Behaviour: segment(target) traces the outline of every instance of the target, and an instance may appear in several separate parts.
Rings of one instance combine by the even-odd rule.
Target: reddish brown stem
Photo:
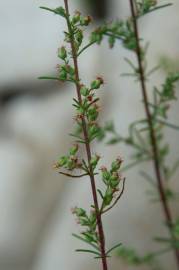
[[[135,8],[133,0],[129,0],[130,2],[130,7],[133,21],[134,29],[136,40],[136,54],[138,62],[141,87],[145,110],[148,122],[149,129],[150,131],[151,145],[153,153],[153,163],[157,181],[158,186],[158,190],[160,197],[161,202],[165,216],[166,222],[168,226],[170,234],[173,240],[175,240],[175,238],[172,231],[173,221],[173,220],[170,208],[167,200],[165,194],[165,189],[164,187],[160,169],[159,155],[157,142],[154,128],[152,118],[148,104],[149,104],[145,80],[145,75],[143,66],[142,55],[140,44],[140,40],[138,28],[136,15],[135,12]],[[178,248],[174,248],[177,264],[179,270],[179,250],[176,249]]]
[[[91,165],[91,152],[89,139],[88,135],[87,126],[85,119],[83,117],[82,121],[82,125],[85,143],[87,158],[88,159],[89,173],[92,191],[94,204],[96,213],[97,220],[97,224],[99,236],[100,246],[102,265],[102,269],[104,270],[108,270],[106,255],[105,248],[105,240],[102,221],[101,216],[99,209],[97,194],[96,188],[95,179],[92,166]],[[80,91],[80,81],[78,63],[77,57],[77,53],[75,47],[73,32],[70,21],[69,17],[69,13],[68,0],[64,0],[65,8],[67,16],[67,21],[68,29],[70,36],[70,40],[72,52],[72,57],[73,59],[75,72],[76,90],[79,103],[82,104],[82,99]]]

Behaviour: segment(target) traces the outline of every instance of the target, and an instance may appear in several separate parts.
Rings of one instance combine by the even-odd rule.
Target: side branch
[[[75,178],[81,178],[85,176],[90,175],[86,173],[84,174],[78,175],[74,175],[67,173],[62,172],[58,172],[59,174],[64,175],[68,177]]]

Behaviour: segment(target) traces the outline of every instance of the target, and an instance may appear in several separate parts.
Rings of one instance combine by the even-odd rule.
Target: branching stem
[[[108,270],[106,255],[105,248],[105,240],[102,221],[101,216],[99,209],[97,194],[95,180],[93,169],[90,162],[91,160],[91,151],[88,133],[87,126],[85,119],[83,117],[82,121],[82,125],[85,143],[86,152],[87,156],[89,169],[89,173],[92,191],[94,204],[96,213],[97,220],[97,224],[99,236],[100,247],[102,264],[103,270]],[[80,81],[78,63],[78,56],[75,47],[74,39],[73,30],[71,26],[70,19],[68,3],[68,0],[64,0],[66,15],[68,16],[66,17],[68,29],[70,36],[70,41],[72,52],[72,56],[74,65],[75,73],[75,78],[76,90],[79,103],[82,104],[82,99],[80,91]]]
[[[173,230],[172,225],[173,227],[173,220],[170,208],[167,199],[165,195],[165,191],[164,187],[161,173],[160,168],[159,155],[157,141],[153,124],[151,113],[150,113],[148,97],[147,92],[145,80],[144,67],[143,69],[142,53],[140,45],[140,40],[138,27],[137,22],[137,18],[135,12],[135,8],[133,0],[129,0],[130,2],[130,7],[133,21],[134,29],[136,40],[136,54],[138,62],[139,70],[140,80],[145,111],[146,113],[150,134],[151,143],[153,154],[153,163],[157,181],[158,191],[160,195],[160,199],[164,212],[167,225],[168,225],[169,231],[173,240],[175,240],[175,238],[172,231]],[[179,270],[179,251],[175,248],[174,248],[177,264]]]

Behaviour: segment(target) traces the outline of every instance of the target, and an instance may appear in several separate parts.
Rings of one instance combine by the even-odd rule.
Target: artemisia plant
[[[155,67],[148,71],[147,58],[147,53],[148,43],[145,44],[139,33],[138,22],[140,18],[150,13],[171,5],[172,4],[160,4],[155,0],[129,0],[131,16],[124,20],[120,20],[101,26],[92,33],[89,44],[97,43],[101,43],[104,37],[108,37],[110,47],[112,48],[118,40],[122,43],[123,47],[136,55],[137,62],[133,63],[129,58],[124,58],[131,68],[131,72],[123,75],[132,76],[140,84],[143,104],[145,112],[145,116],[131,124],[129,128],[129,135],[125,137],[116,133],[113,124],[107,124],[101,131],[100,138],[103,138],[107,131],[111,133],[112,137],[109,143],[115,143],[122,142],[134,149],[133,161],[125,168],[128,169],[145,161],[151,161],[153,165],[154,175],[151,173],[142,172],[142,175],[150,182],[155,193],[155,201],[159,202],[163,210],[165,220],[165,224],[168,228],[169,236],[163,237],[155,237],[155,240],[165,244],[165,248],[156,252],[152,252],[143,257],[138,256],[136,252],[130,249],[120,248],[120,256],[137,265],[149,263],[150,265],[154,258],[169,251],[173,250],[175,255],[178,268],[179,270],[179,222],[173,218],[170,201],[176,198],[176,194],[170,186],[169,181],[176,171],[179,162],[178,161],[173,165],[168,164],[167,159],[169,152],[169,144],[164,141],[164,128],[166,127],[178,130],[179,127],[172,123],[168,122],[168,112],[171,102],[176,100],[175,88],[176,84],[179,80],[179,72],[172,73],[168,74],[164,82],[161,86],[154,86],[150,91],[152,98],[149,94],[148,85],[147,83],[151,74],[158,69]]]
[[[103,85],[103,78],[98,76],[87,86],[80,76],[79,63],[81,54],[85,52],[88,47],[95,42],[90,42],[90,44],[84,44],[84,29],[90,24],[92,20],[90,16],[84,16],[78,11],[71,15],[69,9],[69,5],[68,0],[64,0],[64,5],[54,9],[46,7],[40,7],[43,9],[51,12],[63,18],[66,22],[67,29],[64,32],[64,41],[66,45],[61,46],[58,50],[58,56],[60,60],[58,67],[58,72],[56,76],[44,76],[39,79],[44,79],[70,83],[73,85],[76,91],[76,95],[73,99],[73,105],[75,109],[75,121],[78,132],[70,135],[76,140],[67,154],[60,157],[55,166],[59,173],[75,179],[84,177],[89,178],[91,186],[91,192],[93,197],[93,201],[88,212],[82,207],[74,207],[72,211],[77,217],[78,223],[82,226],[83,230],[80,234],[72,234],[78,239],[86,243],[90,247],[87,249],[77,249],[78,252],[87,252],[93,254],[96,258],[101,260],[103,270],[108,270],[108,265],[107,260],[113,250],[121,244],[117,244],[109,249],[106,248],[104,227],[103,228],[102,216],[116,205],[123,193],[125,180],[120,174],[120,170],[122,163],[122,159],[118,157],[107,167],[104,166],[98,167],[100,160],[100,155],[93,153],[91,143],[98,137],[101,130],[97,122],[99,111],[99,99],[97,93]],[[96,178],[98,174],[101,178],[104,184],[104,189],[98,189],[96,183]],[[79,154],[79,147],[84,147],[86,154],[86,159]]]

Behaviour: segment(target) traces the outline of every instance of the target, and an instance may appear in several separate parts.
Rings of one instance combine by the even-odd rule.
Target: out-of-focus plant
[[[113,250],[122,244],[117,244],[109,249],[106,248],[105,239],[105,235],[103,227],[102,216],[113,208],[117,203],[121,197],[124,191],[125,180],[120,173],[122,162],[120,157],[113,161],[108,168],[104,166],[98,167],[100,160],[100,155],[92,153],[91,143],[98,137],[101,131],[98,125],[97,121],[99,113],[99,99],[97,93],[103,85],[103,78],[98,76],[92,81],[90,85],[85,84],[80,76],[79,64],[79,57],[90,45],[83,45],[84,41],[84,29],[90,24],[92,20],[90,16],[84,16],[78,11],[71,15],[69,11],[68,0],[64,0],[64,7],[60,7],[53,9],[46,7],[40,7],[43,9],[51,12],[63,18],[66,22],[67,28],[64,33],[65,37],[64,39],[65,45],[58,48],[58,56],[61,62],[58,66],[58,71],[57,76],[44,76],[39,79],[55,80],[62,82],[68,82],[74,85],[76,92],[76,97],[73,98],[73,105],[75,109],[75,125],[79,132],[70,135],[75,138],[75,142],[66,155],[60,157],[55,166],[59,173],[68,177],[77,178],[89,177],[91,185],[91,191],[93,198],[93,202],[90,207],[91,208],[89,212],[81,207],[73,207],[72,212],[77,218],[77,222],[82,226],[82,232],[79,234],[72,234],[78,239],[84,242],[88,245],[88,249],[77,249],[78,252],[86,252],[92,254],[103,263],[101,269],[106,270],[108,269],[107,259]],[[104,185],[104,189],[98,189],[95,178],[98,173]],[[86,158],[83,158],[79,151],[80,147],[84,147],[86,154]]]
[[[165,224],[168,228],[169,236],[159,237],[155,237],[155,240],[165,245],[165,248],[155,254],[160,255],[166,252],[173,250],[175,255],[178,269],[179,269],[179,244],[178,229],[178,221],[174,220],[170,204],[170,201],[175,199],[178,195],[172,188],[169,181],[173,176],[176,171],[179,164],[179,159],[172,165],[167,162],[167,158],[169,153],[169,143],[165,141],[164,132],[165,127],[179,130],[179,127],[168,121],[168,111],[172,102],[176,100],[175,88],[176,84],[179,80],[179,72],[169,73],[162,85],[153,87],[150,91],[153,95],[149,95],[147,82],[150,78],[150,75],[158,69],[158,66],[148,70],[147,59],[147,54],[148,42],[146,45],[140,35],[138,25],[138,20],[148,14],[162,8],[170,6],[170,4],[159,5],[157,0],[129,0],[131,16],[125,20],[119,20],[99,27],[92,33],[89,46],[94,43],[100,44],[105,37],[108,37],[109,44],[111,48],[119,41],[127,49],[136,55],[137,63],[133,63],[130,58],[124,58],[131,68],[131,72],[122,75],[131,76],[141,85],[142,101],[146,116],[134,122],[129,126],[129,132],[127,138],[117,133],[114,127],[113,123],[107,123],[101,130],[99,139],[104,139],[107,133],[111,133],[111,139],[107,142],[110,144],[123,143],[133,148],[134,152],[131,163],[124,168],[128,169],[145,161],[152,161],[154,170],[155,176],[151,176],[150,172],[141,172],[142,176],[151,184],[155,196],[154,201],[160,202],[165,218]],[[151,263],[154,257],[155,253],[151,253],[143,257],[137,256],[135,251],[121,246],[119,255],[134,264],[142,264],[147,262]]]

